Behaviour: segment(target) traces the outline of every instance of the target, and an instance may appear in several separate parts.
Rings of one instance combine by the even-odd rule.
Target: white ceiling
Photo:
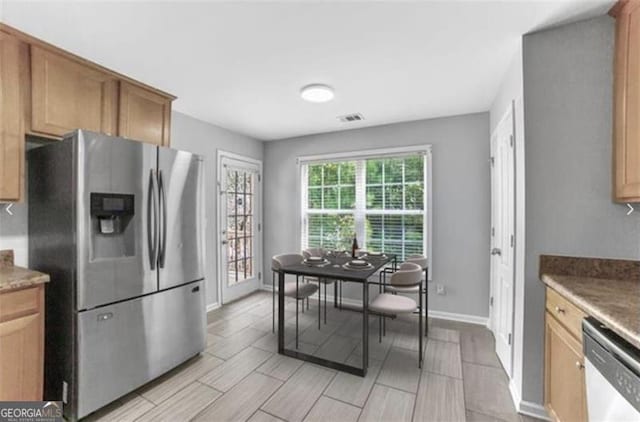
[[[267,2],[106,1],[27,1],[5,0],[0,11],[4,22],[96,62],[176,95],[175,109],[208,122],[263,140],[488,110],[507,67],[516,53],[520,35],[558,22],[604,14],[612,4],[612,0],[531,1],[333,2],[307,1]],[[331,103],[314,104],[301,101],[299,89],[308,83],[325,83],[335,87],[336,97]],[[364,122],[347,124],[338,122],[337,116],[356,112],[363,113]]]

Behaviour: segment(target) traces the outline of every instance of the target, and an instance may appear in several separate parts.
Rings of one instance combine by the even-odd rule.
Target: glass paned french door
[[[227,259],[227,268],[228,274],[227,283],[231,285],[252,278],[254,267],[254,257],[255,231],[253,227],[253,217],[252,200],[255,194],[255,180],[256,174],[246,169],[229,167],[225,168],[227,180],[227,188],[225,193],[227,210],[226,217]]]
[[[223,302],[228,302],[251,292],[259,287],[260,247],[260,164],[249,159],[221,155],[220,162],[220,193],[219,214],[221,246],[220,251],[221,276]]]

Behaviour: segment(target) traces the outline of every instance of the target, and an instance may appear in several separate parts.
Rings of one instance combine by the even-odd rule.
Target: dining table
[[[370,279],[377,273],[386,267],[396,268],[398,258],[393,254],[364,254],[357,259],[365,261],[369,264],[361,268],[349,265],[354,258],[348,254],[337,253],[333,254],[325,254],[324,260],[314,262],[302,261],[298,264],[284,266],[276,270],[278,277],[278,353],[287,356],[306,361],[333,369],[365,377],[368,369],[369,349],[368,341],[369,333],[369,286],[374,285],[380,285],[380,282]],[[362,303],[361,307],[339,305],[340,310],[360,312],[362,316],[362,368],[331,360],[285,347],[285,276],[288,274],[296,276],[297,280],[301,277],[311,278],[321,282],[329,280],[343,283],[356,283],[361,285],[362,291]],[[337,297],[333,297],[337,307]]]

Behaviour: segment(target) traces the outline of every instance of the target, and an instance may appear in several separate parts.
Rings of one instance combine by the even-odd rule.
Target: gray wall
[[[434,282],[444,284],[447,290],[446,296],[431,295],[429,307],[433,310],[486,317],[488,313],[489,276],[488,255],[490,224],[490,180],[488,160],[489,154],[489,113],[467,115],[419,121],[323,134],[265,143],[265,211],[265,274],[269,274],[270,257],[278,253],[300,250],[300,242],[296,235],[299,224],[299,199],[296,192],[298,177],[296,158],[300,156],[388,147],[431,144],[433,159],[433,248]]]
[[[217,213],[217,154],[218,150],[244,155],[259,160],[263,160],[263,142],[232,132],[177,112],[172,112],[172,123],[171,146],[174,148],[193,152],[203,156],[205,165],[206,226],[205,233],[206,248],[205,257],[205,276],[207,280],[207,305],[219,303],[218,292],[217,245],[216,235]]]
[[[529,35],[524,37],[524,90],[526,149],[526,255],[524,365],[523,399],[535,403],[543,403],[543,346],[544,288],[538,277],[539,254],[555,254],[638,259],[640,254],[640,212],[626,217],[626,206],[612,203],[611,165],[612,143],[612,89],[614,22],[612,18],[605,16]]]

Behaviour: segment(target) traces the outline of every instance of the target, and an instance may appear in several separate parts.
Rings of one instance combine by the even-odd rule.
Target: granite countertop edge
[[[5,293],[14,290],[35,286],[46,283],[50,281],[49,275],[44,273],[17,266],[0,268],[0,293]]]
[[[629,327],[604,307],[600,306],[585,298],[563,284],[561,279],[568,279],[579,280],[583,283],[594,282],[592,283],[615,282],[619,280],[609,280],[598,278],[579,276],[573,276],[546,274],[541,274],[540,278],[543,283],[556,291],[587,314],[605,325],[635,347],[640,349],[640,332]]]

